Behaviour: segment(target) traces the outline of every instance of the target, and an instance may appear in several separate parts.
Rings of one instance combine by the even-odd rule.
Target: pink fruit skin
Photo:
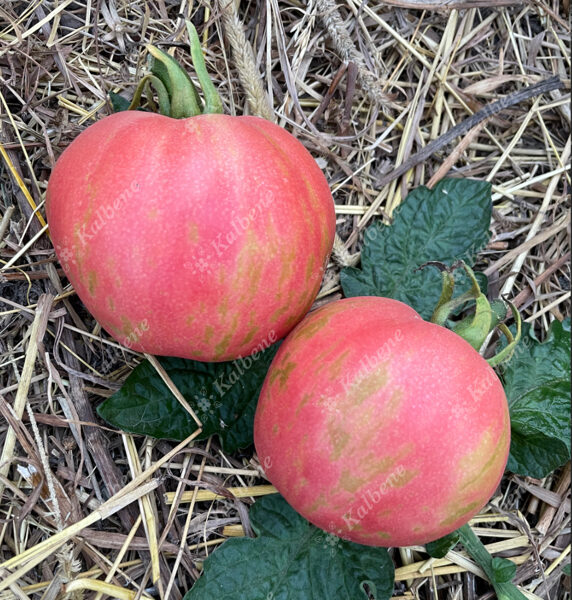
[[[483,507],[497,488],[507,461],[510,442],[510,422],[507,402],[501,382],[488,364],[469,344],[450,330],[424,321],[413,309],[395,300],[373,297],[359,297],[333,302],[307,316],[284,341],[271,366],[260,395],[255,421],[255,444],[263,468],[272,482],[293,508],[314,524],[341,537],[371,546],[406,546],[420,544],[442,537],[464,524]]]
[[[82,301],[104,328],[124,344],[138,351],[208,361],[230,360],[259,350],[287,334],[304,316],[315,299],[333,243],[336,219],[328,182],[310,154],[291,134],[262,118],[205,115],[179,120],[135,110],[107,116],[82,132],[59,158],[49,181],[46,204],[51,236],[62,266]]]

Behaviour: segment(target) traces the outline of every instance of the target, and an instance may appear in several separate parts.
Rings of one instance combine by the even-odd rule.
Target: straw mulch
[[[0,3],[0,191],[1,314],[0,447],[0,561],[11,567],[0,573],[0,598],[181,598],[200,574],[203,559],[228,537],[248,531],[247,509],[255,495],[269,492],[252,449],[232,456],[222,453],[217,442],[175,444],[110,431],[95,415],[94,406],[115,391],[141,357],[121,347],[101,331],[73,293],[55,257],[43,216],[43,200],[50,171],[59,154],[82,129],[109,111],[108,91],[120,92],[129,97],[146,66],[146,42],[171,51],[189,67],[185,18],[191,18],[207,46],[207,64],[229,114],[256,113],[275,120],[298,136],[324,167],[335,198],[339,235],[318,303],[340,297],[339,266],[358,264],[362,229],[376,219],[388,219],[411,188],[453,175],[487,180],[493,184],[494,216],[492,239],[480,259],[496,291],[513,299],[541,339],[551,320],[569,315],[570,288],[569,191],[570,134],[570,49],[569,0],[408,1],[250,0],[227,5],[227,1],[125,0],[13,0]],[[472,523],[493,554],[511,558],[519,565],[515,580],[530,598],[570,598],[570,580],[561,573],[570,551],[570,464],[541,481],[507,475],[491,507]],[[493,597],[475,564],[460,554],[430,564],[422,548],[391,550],[397,567],[395,597],[475,599]],[[446,133],[496,100],[505,98],[507,109],[450,137]],[[563,87],[514,103],[518,90],[557,75]],[[241,502],[214,497],[221,487],[233,488]],[[433,140],[437,140],[431,156],[418,155]]]

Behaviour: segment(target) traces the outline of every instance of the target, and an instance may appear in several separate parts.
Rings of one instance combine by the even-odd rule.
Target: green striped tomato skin
[[[335,301],[308,315],[288,336],[274,359],[262,389],[255,418],[255,446],[267,476],[293,507],[315,525],[357,543],[376,546],[404,546],[422,544],[440,537],[463,525],[485,505],[500,483],[509,453],[510,433],[508,406],[501,382],[486,362],[470,345],[452,331],[424,321],[413,309],[393,299],[366,297]]]
[[[60,156],[49,180],[46,204],[51,237],[64,270],[84,304],[106,330],[124,344],[138,351],[208,361],[230,360],[251,353],[286,335],[301,320],[315,299],[333,243],[335,218],[332,196],[322,171],[301,143],[283,129],[261,118],[209,114],[178,120],[146,112],[130,111],[107,116],[84,130]]]

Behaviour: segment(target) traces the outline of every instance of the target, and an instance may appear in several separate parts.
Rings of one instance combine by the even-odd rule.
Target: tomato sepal
[[[490,366],[496,366],[510,359],[521,337],[522,320],[520,314],[514,304],[503,300],[496,300],[491,303],[482,292],[472,269],[462,261],[458,261],[450,267],[442,263],[433,261],[424,264],[420,268],[431,266],[438,268],[442,274],[442,288],[441,295],[432,315],[431,322],[444,326],[454,310],[471,300],[475,301],[475,311],[452,327],[453,331],[468,342],[475,350],[480,351],[491,333],[497,328],[507,338],[508,344],[502,351],[487,360]],[[471,282],[471,289],[458,297],[453,298],[455,282],[454,271],[458,268],[463,268]],[[506,315],[506,307],[507,303],[510,308],[516,324],[516,333],[514,336],[503,321]]]
[[[202,109],[196,88],[187,74],[175,59],[155,46],[147,45],[147,49],[152,57],[151,68],[152,74],[161,81],[169,96],[170,103],[169,112],[165,115],[178,119],[191,117],[202,113]]]
[[[166,87],[159,77],[149,74],[141,79],[136,89],[132,100],[127,110],[136,110],[141,104],[141,98],[144,92],[153,111],[165,115],[169,116],[171,111],[171,104],[168,92]],[[153,91],[157,94],[158,100],[158,108],[153,101]]]
[[[187,20],[186,25],[189,37],[192,61],[196,73],[204,96],[205,102],[202,114],[219,114],[223,112],[223,108],[222,101],[208,74],[199,38],[196,29],[192,23]]]
[[[507,301],[516,324],[516,332],[514,336],[509,328],[503,323],[499,323],[498,326],[499,330],[504,334],[508,342],[507,346],[497,354],[487,360],[490,366],[494,367],[509,360],[512,356],[521,338],[522,324],[522,319],[518,310],[514,304]]]

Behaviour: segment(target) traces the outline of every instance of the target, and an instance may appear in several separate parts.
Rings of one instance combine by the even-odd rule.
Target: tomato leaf
[[[555,469],[569,461],[570,454],[565,443],[556,438],[536,432],[521,433],[517,430],[518,424],[515,420],[511,434],[511,446],[509,458],[507,465],[507,470],[517,474],[533,477],[539,479],[543,478]]]
[[[233,361],[217,363],[206,363],[178,358],[162,357],[159,361],[195,412],[203,424],[203,431],[197,439],[203,439],[217,433],[226,452],[230,452],[253,444],[253,425],[255,408],[263,381],[271,361],[279,345],[275,344],[258,354]],[[169,390],[149,361],[142,361],[127,378],[121,389],[101,404],[96,411],[100,416],[114,426],[127,432],[180,441],[197,429],[196,423]]]
[[[131,103],[131,101],[118,94],[114,92],[109,92],[109,97],[112,107],[113,113],[124,111],[128,109]]]
[[[315,527],[295,512],[282,497],[276,494],[259,499],[250,510],[250,519],[256,538],[231,538],[205,560],[203,574],[185,596],[183,600],[210,600],[217,598],[228,600],[322,600],[329,598],[352,600],[366,600],[365,584],[376,600],[386,600],[393,593],[394,567],[386,549],[369,547],[342,540]]]
[[[541,479],[568,461],[571,455],[570,438],[571,433],[570,414],[570,318],[562,322],[554,321],[551,325],[546,342],[540,343],[533,335],[529,326],[524,329],[522,339],[510,361],[500,366],[500,370],[510,408],[512,434],[510,455],[507,467],[512,472]]]
[[[450,265],[461,258],[470,265],[474,264],[475,257],[490,238],[489,228],[492,210],[490,183],[464,179],[443,179],[431,190],[421,186],[411,191],[394,215],[393,225],[387,226],[378,223],[371,226],[365,231],[361,259],[361,268],[344,268],[341,274],[341,284],[346,297],[366,295],[391,297],[409,304],[426,319],[430,318],[441,292],[441,277],[436,268],[416,269],[428,261],[439,261]],[[459,290],[469,288],[466,278],[459,275]]]
[[[427,553],[434,558],[443,558],[458,542],[460,538],[459,530],[456,530],[451,533],[436,540],[428,543],[425,546]]]
[[[516,573],[516,565],[512,562],[504,558],[498,557],[493,557],[491,563],[491,569],[495,583],[507,583],[512,580]]]

